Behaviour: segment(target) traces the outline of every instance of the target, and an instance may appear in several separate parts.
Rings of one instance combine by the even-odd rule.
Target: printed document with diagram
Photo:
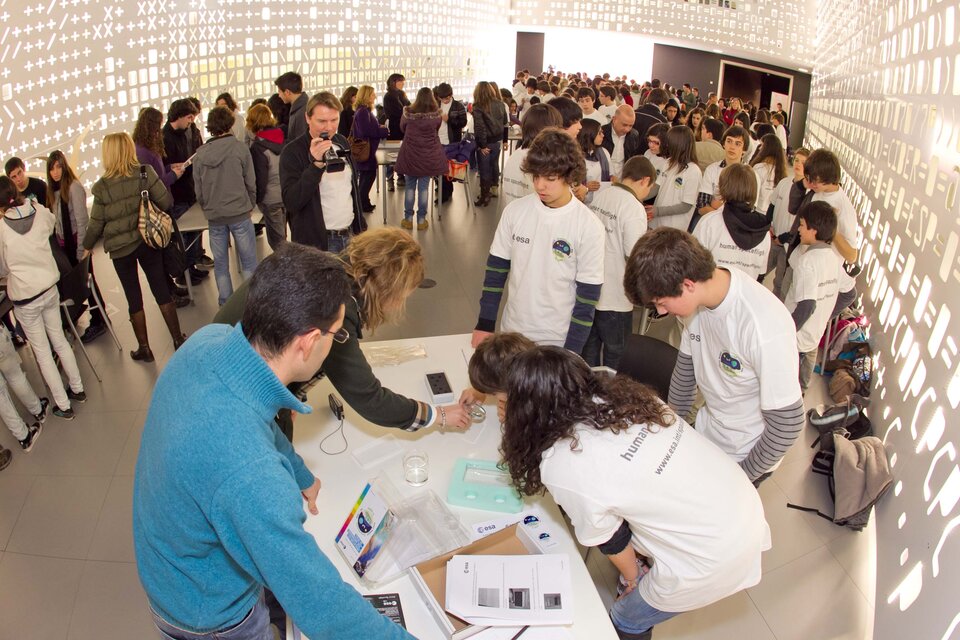
[[[446,611],[469,623],[489,626],[522,625],[554,625],[573,624],[573,608],[569,558],[564,554],[538,554],[534,555],[486,556],[456,555],[448,561],[446,573]]]

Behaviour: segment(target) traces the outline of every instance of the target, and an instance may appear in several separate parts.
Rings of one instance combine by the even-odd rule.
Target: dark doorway
[[[721,88],[722,98],[738,97],[745,101],[750,101],[761,108],[769,109],[771,105],[771,93],[789,95],[791,87],[791,78],[737,65],[727,62],[722,67]]]
[[[515,71],[526,69],[534,76],[538,75],[543,71],[545,34],[532,32],[517,32],[516,51],[516,58]]]

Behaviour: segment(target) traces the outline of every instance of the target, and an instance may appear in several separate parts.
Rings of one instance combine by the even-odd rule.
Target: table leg
[[[378,185],[381,178],[383,182],[381,190],[380,188],[383,219],[384,226],[387,224],[387,180],[386,176],[387,170],[385,165],[380,165],[379,168],[380,169],[378,183]]]

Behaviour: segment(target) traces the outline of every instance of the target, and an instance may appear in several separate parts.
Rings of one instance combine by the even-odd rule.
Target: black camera
[[[336,172],[343,171],[346,165],[346,161],[344,156],[344,152],[338,149],[335,143],[324,153],[323,160],[325,164],[325,171],[330,172]],[[330,140],[330,133],[324,132],[319,135],[322,140]]]

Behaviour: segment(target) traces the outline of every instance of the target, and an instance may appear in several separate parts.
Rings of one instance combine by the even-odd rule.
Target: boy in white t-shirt
[[[611,86],[605,85],[598,88],[598,97],[600,105],[597,110],[603,120],[601,123],[603,125],[611,122],[616,112],[618,106],[616,101],[617,95],[616,90]]]
[[[695,428],[738,462],[750,480],[758,484],[770,474],[804,427],[804,409],[798,378],[798,355],[794,322],[784,306],[768,289],[739,270],[718,269],[710,253],[692,235],[676,229],[662,228],[644,234],[635,246],[626,266],[624,282],[627,295],[636,304],[653,303],[659,313],[668,313],[687,318],[669,392],[669,404],[681,417],[690,411],[698,385],[706,402],[697,415]]]
[[[602,113],[594,107],[594,102],[596,97],[593,89],[586,87],[582,87],[577,90],[577,103],[580,107],[583,113],[583,120],[596,120],[601,126],[607,124],[609,120],[606,115]]]
[[[719,267],[740,269],[754,279],[765,272],[771,243],[769,222],[766,216],[754,210],[753,204],[757,196],[757,186],[754,170],[747,165],[737,163],[726,166],[720,174],[718,192],[723,204],[722,209],[708,213],[694,229],[693,234],[712,254]]]
[[[471,341],[474,347],[492,334],[505,287],[508,297],[501,323],[501,330],[517,332],[538,343],[561,346],[580,354],[591,329],[603,281],[604,227],[586,206],[573,197],[571,186],[585,181],[585,162],[579,145],[561,129],[547,128],[535,138],[522,165],[523,171],[531,175],[535,193],[513,202],[504,209],[490,249],[480,303],[480,315]]]
[[[704,169],[697,199],[696,212],[693,216],[689,230],[693,231],[703,216],[722,208],[723,200],[719,194],[719,179],[721,171],[727,166],[741,163],[743,155],[749,144],[750,137],[746,129],[738,125],[734,125],[725,130],[720,141],[724,151],[724,159],[710,164]]]
[[[798,229],[801,245],[791,256],[793,276],[790,288],[786,293],[785,306],[791,313],[797,329],[797,345],[799,353],[799,381],[803,393],[808,388],[817,354],[818,344],[830,319],[838,293],[838,275],[842,269],[842,259],[830,246],[836,232],[837,222],[835,211],[827,202],[819,201],[804,205],[797,214],[800,221]]]
[[[604,284],[601,290],[593,325],[582,354],[587,363],[593,366],[604,365],[616,370],[624,350],[626,339],[632,329],[633,305],[627,298],[623,286],[623,281],[626,259],[636,242],[647,230],[646,214],[642,203],[656,180],[656,171],[648,159],[636,155],[625,163],[621,176],[611,187],[595,193],[590,208],[605,227]]]
[[[837,233],[831,244],[847,265],[855,265],[858,259],[859,231],[856,211],[848,196],[840,186],[841,170],[838,158],[830,150],[818,149],[811,153],[804,164],[804,186],[813,193],[810,201],[825,201],[836,211],[838,224]],[[856,280],[843,269],[838,282],[839,292],[836,304],[831,314],[831,318],[836,316],[856,299]]]
[[[620,573],[618,597],[609,614],[620,638],[649,638],[652,627],[682,612],[701,608],[760,582],[762,552],[770,547],[770,534],[759,495],[731,459],[667,408],[651,391],[626,376],[600,377],[572,353],[553,347],[524,347],[513,334],[501,334],[479,346],[468,364],[472,386],[506,401],[501,451],[510,471],[512,484],[523,495],[536,495],[546,489],[568,515],[579,543],[599,549]]]

